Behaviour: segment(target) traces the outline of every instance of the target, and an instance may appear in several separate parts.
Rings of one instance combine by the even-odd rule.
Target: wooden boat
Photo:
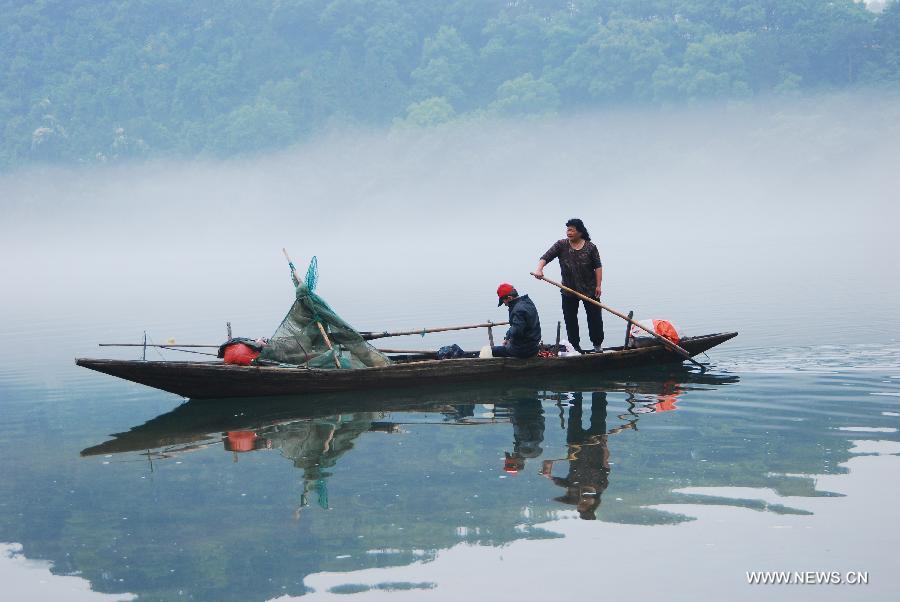
[[[295,395],[310,393],[379,389],[485,381],[520,380],[531,377],[540,378],[565,375],[581,375],[636,367],[682,363],[683,358],[660,344],[635,348],[613,347],[597,353],[574,356],[524,359],[506,358],[466,358],[438,360],[407,357],[388,366],[345,370],[327,370],[298,367],[248,366],[227,365],[221,362],[191,362],[98,359],[77,358],[77,365],[193,399]],[[737,336],[737,331],[683,338],[679,344],[693,357]]]

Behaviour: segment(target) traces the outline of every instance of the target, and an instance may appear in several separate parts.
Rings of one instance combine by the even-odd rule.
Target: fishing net
[[[296,287],[296,301],[262,351],[259,359],[297,365],[307,365],[312,368],[329,369],[347,369],[390,365],[390,360],[372,346],[353,328],[342,319],[315,291],[318,279],[317,259],[313,257],[303,282],[297,280],[292,266],[292,278]],[[332,345],[331,350],[326,340],[323,331]]]

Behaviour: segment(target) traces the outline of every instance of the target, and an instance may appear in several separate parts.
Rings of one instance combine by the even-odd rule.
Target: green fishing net
[[[317,258],[313,257],[303,282],[296,280],[292,266],[292,278],[296,287],[296,300],[286,316],[261,352],[260,359],[321,369],[338,369],[335,358],[342,369],[382,366],[389,365],[391,361],[367,342],[360,334],[333,311],[326,301],[315,293],[318,277]],[[319,326],[325,330],[334,349],[329,348]]]

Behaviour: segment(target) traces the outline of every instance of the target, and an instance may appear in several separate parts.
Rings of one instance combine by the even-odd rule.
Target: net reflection
[[[344,454],[353,448],[354,440],[363,433],[372,430],[379,415],[370,413],[341,415],[328,419],[302,420],[268,426],[256,431],[230,431],[223,435],[224,448],[234,454],[234,462],[238,461],[238,454],[265,449],[279,450],[282,456],[290,460],[295,468],[302,472],[302,490],[299,504],[294,513],[294,518],[299,518],[301,509],[309,505],[310,498],[314,496],[318,505],[324,509],[329,509],[327,480],[331,475],[328,469],[333,467]]]

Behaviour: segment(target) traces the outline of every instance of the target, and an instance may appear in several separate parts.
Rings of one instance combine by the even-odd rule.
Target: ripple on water
[[[858,344],[837,346],[833,345],[738,349],[730,351],[723,350],[722,354],[716,361],[716,368],[737,372],[770,373],[774,374],[785,373],[810,372],[831,373],[860,370],[871,371],[895,371],[900,369],[900,344]],[[897,379],[898,375],[891,375],[890,378]]]

